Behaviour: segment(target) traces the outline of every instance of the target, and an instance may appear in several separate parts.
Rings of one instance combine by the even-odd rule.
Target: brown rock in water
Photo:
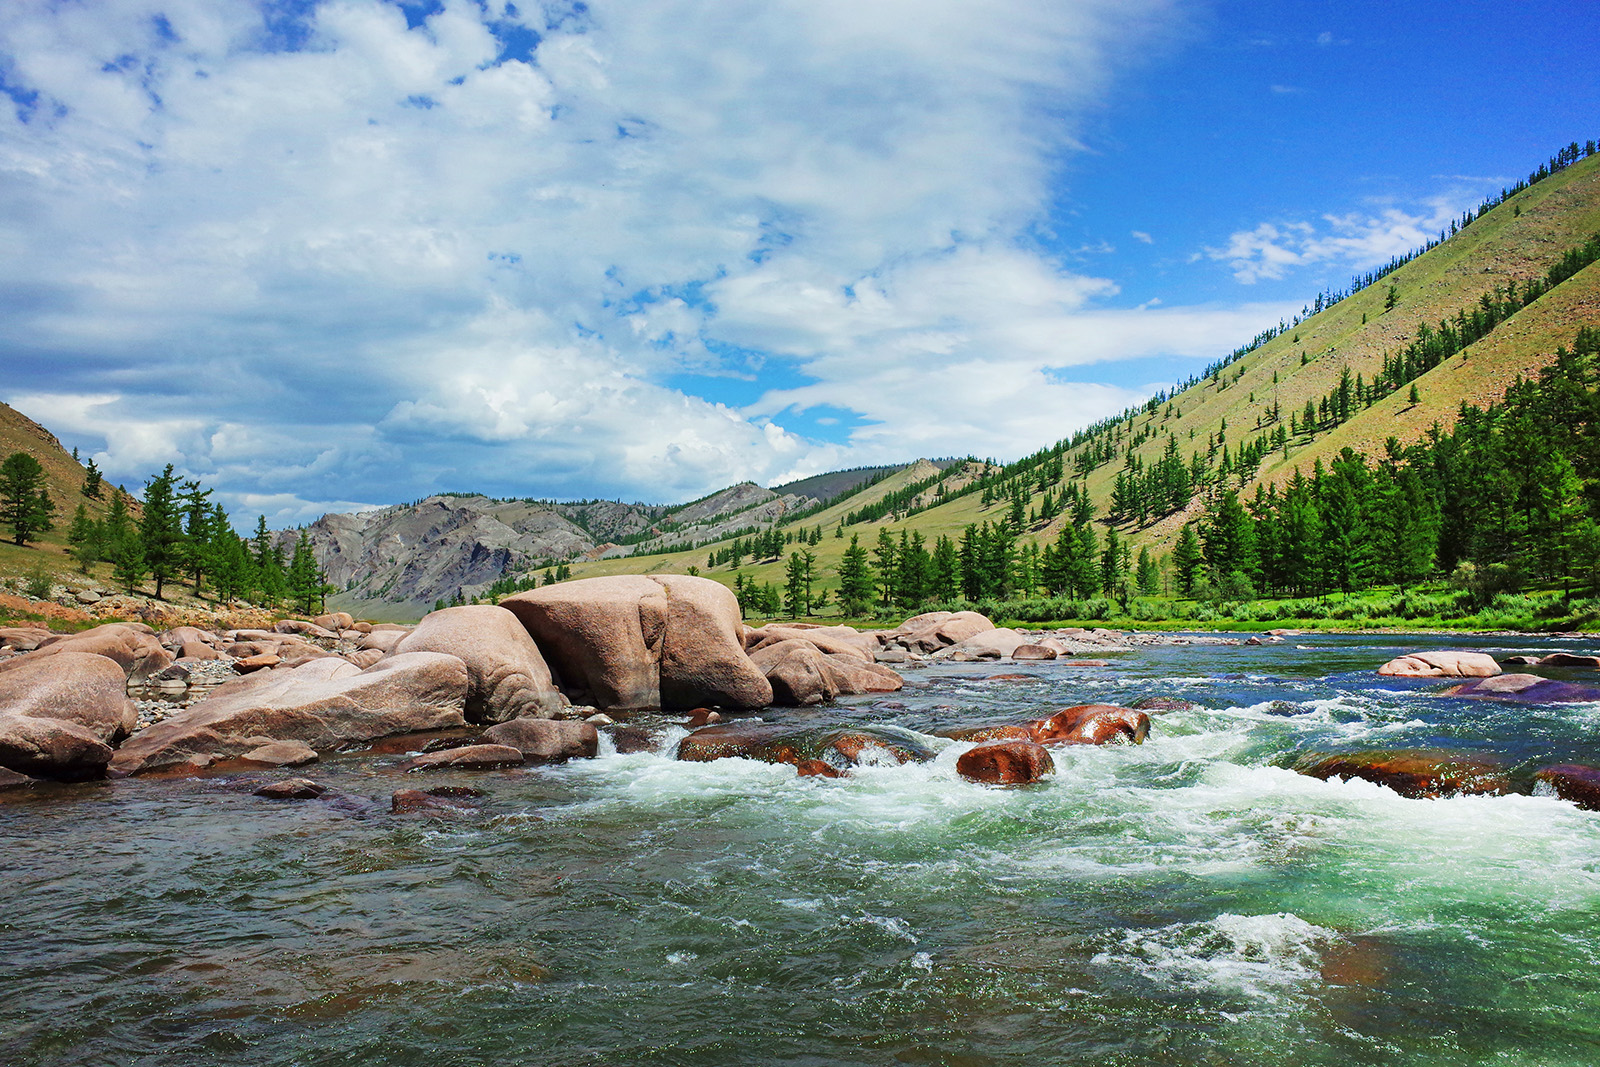
[[[799,777],[814,777],[837,778],[844,777],[843,772],[820,759],[802,759],[795,763],[796,770]]]
[[[1504,764],[1492,756],[1439,750],[1410,750],[1406,751],[1373,751],[1334,755],[1312,754],[1298,761],[1294,768],[1297,772],[1324,780],[1358,778],[1384,786],[1408,798],[1429,799],[1459,795],[1504,795],[1512,790]]]
[[[116,776],[148,773],[204,754],[226,759],[259,747],[262,738],[301,742],[319,751],[335,750],[387,736],[464,726],[463,708],[468,686],[466,667],[458,658],[438,653],[416,652],[393,656],[364,671],[336,657],[316,660],[294,669],[263,672],[229,682],[185,710],[138,733],[117,752],[109,769]]]
[[[619,725],[610,727],[607,732],[617,753],[624,755],[645,752],[654,754],[661,746],[662,735],[658,732],[644,727]]]
[[[937,653],[935,657],[969,661],[1007,658],[1012,656],[1016,649],[1028,643],[1028,639],[1021,633],[1011,628],[991,628],[973,635]]]
[[[300,778],[291,778],[269,784],[255,790],[253,795],[270,799],[299,800],[315,799],[326,793],[326,788],[308,779]]]
[[[980,744],[961,755],[957,760],[956,769],[964,778],[981,783],[1005,785],[1031,783],[1054,771],[1053,759],[1044,746],[1030,741],[1018,740],[1000,740]]]
[[[778,706],[801,707],[830,702],[840,695],[896,691],[903,687],[903,678],[887,667],[851,655],[827,654],[809,641],[797,638],[763,645],[750,654],[755,668],[763,671],[772,689],[771,703]]]
[[[692,729],[722,721],[722,716],[714,710],[705,708],[696,708],[689,712],[685,725]]]
[[[1465,698],[1497,700],[1522,703],[1572,703],[1600,701],[1600,689],[1526,674],[1512,673],[1465,683],[1449,688],[1439,695]]]
[[[1501,674],[1501,669],[1494,659],[1486,654],[1468,651],[1446,650],[1418,652],[1395,658],[1378,668],[1378,675],[1401,677],[1488,677]]]
[[[1130,709],[1151,712],[1200,710],[1202,706],[1184,698],[1169,697],[1146,697],[1138,700],[1129,705]]]
[[[692,733],[680,741],[675,758],[688,762],[705,762],[734,757],[799,766],[803,761],[817,760],[839,771],[866,762],[927,762],[935,754],[907,732],[886,726],[846,727],[817,727],[761,722],[740,722],[709,727]]]
[[[1563,652],[1556,652],[1543,657],[1538,661],[1541,666],[1561,666],[1594,669],[1600,669],[1600,656],[1574,654]]]
[[[1111,666],[1111,661],[1100,659],[1073,659],[1061,661],[1059,665],[1073,667],[1080,667],[1099,668]]]
[[[1043,744],[1088,744],[1099,745],[1129,741],[1140,745],[1149,733],[1150,718],[1144,711],[1107,704],[1086,704],[1063,709],[1030,725],[1033,741]]]
[[[112,747],[137,726],[137,710],[127,695],[123,668],[111,659],[95,654],[67,649],[46,656],[36,652],[7,663],[0,673],[0,765],[32,777],[78,780],[101,777],[112,756]]]
[[[271,766],[299,766],[317,761],[318,755],[314,749],[298,741],[270,741],[241,755],[240,759],[250,762]]]
[[[563,762],[569,759],[594,757],[598,750],[598,730],[591,723],[537,718],[517,718],[493,726],[482,735],[482,740],[488,744],[508,746],[518,749],[526,758],[541,762]]]
[[[1019,662],[1030,661],[1046,661],[1058,659],[1055,649],[1039,644],[1023,644],[1016,647],[1012,653],[1012,659]]]
[[[516,616],[504,608],[492,605],[469,605],[446,608],[429,614],[395,647],[398,653],[425,651],[454,655],[466,664],[471,682],[466,705],[467,720],[474,723],[499,723],[523,717],[548,717],[565,706],[539,648]]]
[[[521,620],[552,666],[564,690],[575,699],[605,709],[715,705],[743,708],[766,707],[772,700],[771,686],[745,653],[740,610],[734,592],[716,581],[693,576],[618,576],[565,582],[519,593],[501,602]]]
[[[444,815],[458,815],[470,809],[459,801],[484,796],[481,791],[466,787],[442,786],[425,790],[409,789],[396,791],[391,798],[391,812],[396,814],[433,813]]]
[[[34,778],[0,766],[0,791],[23,788],[37,784],[38,780]]]
[[[943,735],[958,740],[977,742],[1005,740],[1015,740],[1032,741],[1033,733],[1027,725],[1006,724],[946,731]]]
[[[478,744],[423,754],[413,759],[407,766],[411,770],[469,769],[485,770],[521,766],[526,760],[521,750],[508,745],[498,744]]]
[[[1544,767],[1534,774],[1535,781],[1549,787],[1558,798],[1572,802],[1582,809],[1600,812],[1600,768],[1585,765],[1563,764]]]

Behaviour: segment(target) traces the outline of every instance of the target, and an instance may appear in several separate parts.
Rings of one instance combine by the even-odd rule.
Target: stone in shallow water
[[[483,733],[482,738],[485,743],[515,747],[527,758],[541,762],[563,762],[569,759],[595,757],[598,747],[598,731],[592,723],[540,718],[516,718],[497,724]]]
[[[817,727],[761,722],[743,722],[709,727],[690,734],[678,744],[677,759],[690,762],[709,762],[717,759],[740,757],[771,763],[796,765],[818,761],[838,771],[869,763],[908,763],[930,761],[935,754],[908,731],[889,726]]]
[[[1062,709],[1051,716],[1031,725],[1032,739],[1043,744],[1089,744],[1098,745],[1130,741],[1136,744],[1142,743],[1148,734],[1150,726],[1149,715],[1142,711],[1108,704],[1085,704]]]
[[[1294,768],[1297,772],[1324,780],[1358,778],[1384,786],[1408,798],[1429,799],[1459,795],[1503,795],[1512,791],[1509,777],[1502,761],[1490,755],[1439,750],[1386,750],[1329,755],[1313,753],[1296,762]]]
[[[1453,650],[1416,652],[1393,659],[1378,668],[1378,675],[1402,677],[1490,677],[1501,673],[1501,668],[1491,656],[1483,653]]]
[[[459,814],[469,809],[461,801],[484,796],[481,791],[465,787],[440,786],[425,790],[409,789],[396,791],[391,797],[391,811],[396,814],[422,813]]]
[[[1563,764],[1549,766],[1541,769],[1534,774],[1535,781],[1550,788],[1558,798],[1572,802],[1582,809],[1600,811],[1600,768],[1585,765]]]
[[[324,787],[308,779],[300,778],[293,778],[272,783],[255,790],[253,795],[271,799],[300,800],[315,799],[323,795],[326,791]]]
[[[1174,697],[1157,697],[1142,698],[1127,705],[1132,709],[1150,712],[1201,710],[1200,705],[1186,699]]]
[[[1600,689],[1593,687],[1538,677],[1534,675],[1514,673],[1491,677],[1455,686],[1444,691],[1441,695],[1474,699],[1485,699],[1524,703],[1575,703],[1600,701]]]
[[[1012,739],[988,742],[976,746],[959,757],[956,766],[958,773],[970,780],[990,784],[1010,785],[1034,782],[1053,772],[1055,763],[1045,746],[1029,741]]]
[[[413,759],[407,767],[411,770],[469,769],[494,769],[521,766],[525,759],[521,750],[508,745],[494,744],[479,744],[424,754]]]

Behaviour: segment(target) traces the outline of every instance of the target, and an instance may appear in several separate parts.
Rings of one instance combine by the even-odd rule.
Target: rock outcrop
[[[1294,769],[1300,773],[1325,780],[1357,778],[1384,786],[1407,798],[1428,799],[1459,795],[1501,795],[1511,792],[1510,778],[1502,761],[1490,755],[1439,750],[1409,750],[1405,751],[1372,751],[1333,755],[1309,755],[1296,763]]]
[[[36,778],[79,780],[102,777],[112,757],[112,746],[132,732],[138,720],[135,706],[126,694],[123,667],[105,656],[66,648],[48,656],[35,652],[8,663],[0,673],[0,766]]]
[[[446,608],[429,614],[395,646],[396,653],[435,652],[452,655],[465,662],[471,682],[465,707],[466,720],[475,723],[497,723],[521,717],[549,717],[565,705],[540,650],[516,616],[504,608],[491,605],[472,605]]]
[[[554,671],[559,685],[575,701],[605,709],[692,708],[705,704],[754,709],[771,703],[771,685],[745,654],[739,606],[732,590],[707,578],[675,576],[617,576],[564,582],[517,594],[501,602],[527,628]]]
[[[1026,740],[1011,739],[991,741],[977,745],[959,756],[955,769],[963,777],[976,782],[1003,785],[1024,784],[1037,781],[1054,771],[1053,759],[1045,746]]]
[[[296,668],[265,671],[228,683],[185,710],[141,731],[117,752],[108,770],[114,776],[135,775],[183,765],[205,766],[214,760],[240,756],[273,741],[299,741],[321,753],[391,735],[465,726],[464,707],[470,683],[466,665],[454,656],[429,652],[397,654],[364,671],[338,658],[316,660]]]
[[[1431,678],[1438,677],[1491,677],[1501,673],[1501,668],[1491,656],[1477,652],[1449,650],[1418,652],[1395,658],[1379,667],[1377,673],[1385,676]]]

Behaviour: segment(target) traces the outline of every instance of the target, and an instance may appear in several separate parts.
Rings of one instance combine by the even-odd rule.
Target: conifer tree
[[[146,484],[139,530],[146,568],[156,582],[156,599],[163,599],[164,583],[176,576],[183,561],[184,538],[175,490],[176,482],[173,465],[168,463],[161,474],[152,477]]]
[[[51,517],[56,507],[48,493],[44,468],[34,456],[24,452],[15,452],[0,463],[0,520],[10,526],[14,543],[20,547],[53,528]]]
[[[82,491],[84,496],[94,499],[99,499],[102,493],[103,477],[92,456],[86,465],[85,474],[85,479]]]
[[[844,614],[854,617],[864,615],[871,606],[874,590],[873,574],[868,561],[868,552],[860,543],[859,534],[852,534],[850,545],[845,551],[839,565],[839,603]]]

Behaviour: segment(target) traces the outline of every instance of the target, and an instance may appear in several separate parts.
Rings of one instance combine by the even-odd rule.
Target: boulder
[[[222,658],[222,654],[210,644],[192,641],[183,643],[176,651],[181,659],[196,660],[216,660]]]
[[[979,634],[995,628],[989,619],[975,612],[963,611],[959,612],[930,612],[907,619],[890,636],[889,643],[897,643],[910,650],[930,653],[966,641]]]
[[[28,652],[37,649],[41,644],[55,636],[50,630],[28,627],[0,627],[0,647],[22,652]]]
[[[124,671],[116,662],[97,654],[68,650],[45,656],[34,653],[11,662],[0,675],[0,765],[33,777],[74,780],[102,777],[112,755],[112,747],[137,727],[137,708],[126,695]]]
[[[456,656],[466,664],[471,682],[466,705],[467,720],[474,723],[498,723],[521,717],[549,717],[566,706],[552,680],[550,670],[530,634],[510,611],[494,605],[470,605],[446,608],[429,614],[395,647],[398,654],[417,651],[440,652]]]
[[[1154,696],[1142,698],[1131,703],[1129,707],[1135,710],[1154,712],[1200,710],[1203,706],[1183,698]]]
[[[801,707],[830,702],[840,695],[895,691],[903,687],[903,678],[888,668],[867,660],[844,654],[827,654],[806,639],[792,639],[761,646],[751,656],[751,662],[764,672],[772,691],[771,703],[778,706]]]
[[[265,785],[255,790],[253,795],[270,799],[293,800],[307,800],[319,798],[326,792],[326,788],[308,779],[302,778],[291,778]]]
[[[694,576],[661,575],[594,578],[564,582],[516,594],[501,603],[520,619],[552,667],[562,688],[576,701],[604,708],[690,708],[707,704],[751,709],[771,703],[771,686],[744,652],[740,611],[734,592],[717,582]]]
[[[102,625],[75,634],[51,636],[40,643],[34,656],[52,655],[69,651],[101,655],[119,663],[126,676],[147,674],[145,661],[155,658],[159,663],[157,670],[172,662],[171,656],[145,627],[119,623]],[[0,670],[15,668],[16,660],[0,665]]]
[[[598,750],[598,730],[591,723],[539,718],[517,718],[493,726],[483,734],[481,740],[486,743],[516,748],[528,759],[540,762],[563,762],[569,759],[594,757]]]
[[[317,761],[318,755],[315,750],[298,741],[271,741],[264,738],[265,743],[243,754],[240,758],[245,761],[270,766],[299,766]]]
[[[341,611],[318,616],[313,621],[316,626],[335,633],[353,628],[354,620],[350,614]]]
[[[319,751],[334,750],[387,736],[465,726],[464,706],[470,682],[464,662],[442,653],[417,652],[393,656],[364,671],[337,657],[313,661],[297,668],[262,672],[229,682],[192,706],[140,732],[118,751],[108,771],[115,776],[147,773],[194,760],[190,757],[230,758],[260,747],[263,739],[300,742]]]
[[[156,638],[163,646],[175,652],[191,644],[200,645],[214,648],[221,643],[221,638],[217,635],[192,626],[178,626],[162,632]]]
[[[1535,783],[1554,794],[1558,798],[1572,802],[1582,809],[1600,812],[1600,768],[1583,765],[1564,764],[1544,767],[1534,774]]]
[[[37,779],[0,766],[0,791],[22,788],[37,784]]]
[[[1018,645],[1012,652],[1012,659],[1017,662],[1054,660],[1058,657],[1055,649],[1039,644],[1029,644]]]
[[[1523,703],[1575,703],[1600,701],[1600,689],[1526,674],[1513,673],[1468,682],[1447,689],[1440,695],[1476,699],[1484,699]]]
[[[980,744],[960,755],[956,764],[956,771],[963,777],[976,782],[1001,785],[1022,784],[1037,781],[1054,771],[1054,762],[1048,750],[1042,745],[1027,740],[1011,739],[992,741]]]
[[[1401,677],[1488,677],[1500,674],[1502,670],[1493,658],[1483,653],[1464,651],[1447,650],[1418,652],[1395,658],[1378,668],[1378,675]]]
[[[281,662],[280,657],[271,653],[260,653],[242,657],[234,662],[234,669],[241,674],[248,674],[258,671],[277,667]]]
[[[844,655],[871,662],[875,653],[864,646],[862,636],[849,627],[810,627],[769,625],[762,628],[749,630],[745,635],[745,649],[752,653],[766,646],[790,640],[802,640],[810,643],[826,654]]]
[[[1600,656],[1585,655],[1562,652],[1556,652],[1542,658],[1538,661],[1540,665],[1548,667],[1553,666],[1561,666],[1591,669],[1600,669]]]
[[[335,641],[339,638],[337,633],[309,621],[296,619],[284,619],[274,623],[273,632],[286,635],[291,634],[310,639],[329,641]]]
[[[518,748],[499,744],[478,744],[426,753],[411,760],[407,766],[411,770],[477,769],[482,770],[522,766],[525,757]]]
[[[365,635],[358,644],[358,650],[376,650],[385,654],[392,652],[409,633],[409,629],[375,629]]]
[[[1358,778],[1384,786],[1408,798],[1427,799],[1458,795],[1501,795],[1511,791],[1511,784],[1503,762],[1491,756],[1440,750],[1410,750],[1406,751],[1372,751],[1333,755],[1311,754],[1298,761],[1294,767],[1297,772],[1324,780]]]
[[[359,649],[355,651],[343,654],[344,659],[362,669],[372,666],[384,658],[385,654],[375,649]]]
[[[1030,724],[1031,739],[1042,744],[1088,744],[1099,745],[1129,741],[1141,744],[1149,733],[1150,721],[1147,713],[1135,709],[1105,704],[1087,704],[1062,709],[1047,718]]]
[[[471,809],[460,801],[484,795],[481,791],[459,786],[441,786],[423,790],[409,789],[396,791],[391,798],[390,812],[397,814],[411,814],[416,813],[446,815],[459,815]]]
[[[914,733],[893,726],[820,727],[748,721],[707,727],[689,734],[679,742],[676,759],[691,762],[710,762],[718,759],[740,757],[766,762],[799,766],[815,760],[837,772],[866,764],[893,765],[932,760],[934,753]]]
[[[942,735],[958,740],[974,742],[985,742],[1007,740],[1033,741],[1033,733],[1029,725],[1011,724],[1003,724],[946,731]]]

